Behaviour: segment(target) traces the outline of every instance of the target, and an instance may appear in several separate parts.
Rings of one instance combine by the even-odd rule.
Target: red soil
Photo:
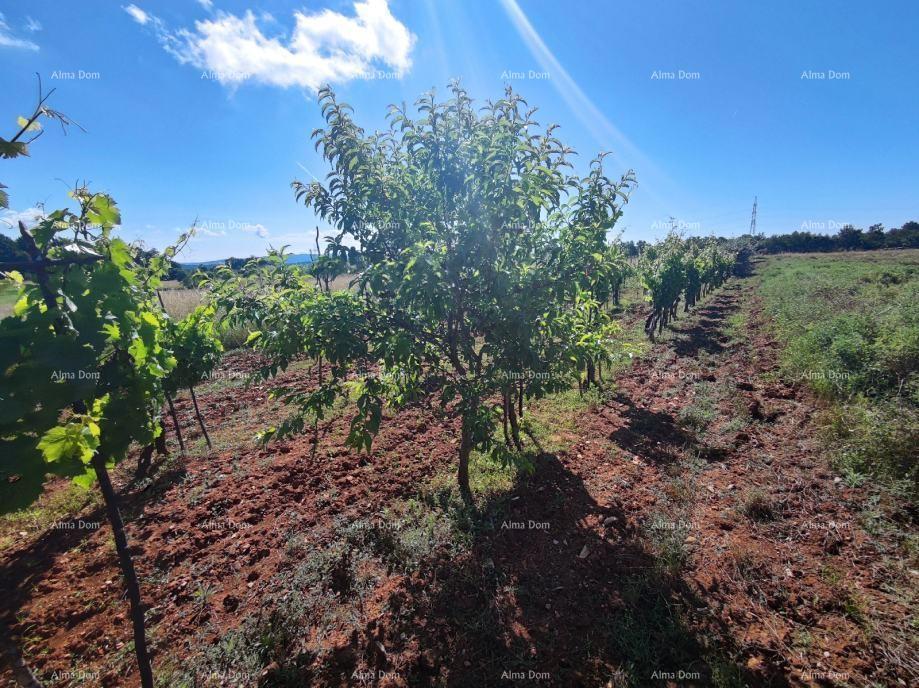
[[[895,544],[865,532],[858,521],[866,493],[838,480],[822,458],[813,420],[817,406],[805,391],[762,377],[776,368],[775,348],[748,284],[734,282],[675,325],[677,333],[619,375],[610,399],[580,414],[566,451],[539,454],[534,475],[520,478],[510,493],[484,505],[467,549],[458,552],[438,547],[410,572],[366,558],[366,589],[356,593],[351,582],[328,582],[337,610],[349,610],[349,618],[317,619],[289,650],[303,685],[362,685],[398,686],[450,685],[467,686],[517,685],[618,685],[628,673],[638,685],[708,685],[728,674],[749,685],[916,684],[916,652],[889,639],[910,612],[892,591],[900,574],[886,561]],[[128,486],[133,460],[120,473],[129,538],[140,575],[156,669],[179,668],[207,644],[266,610],[275,592],[293,578],[301,547],[314,554],[336,542],[335,523],[370,517],[415,494],[434,475],[452,469],[458,432],[454,421],[421,404],[386,421],[369,457],[344,449],[348,418],[329,420],[315,449],[312,434],[274,445],[193,456],[160,469],[144,487]],[[83,521],[103,521],[100,530],[53,530],[25,535],[0,556],[3,595],[0,613],[15,634],[29,665],[43,678],[73,668],[90,673],[86,682],[59,680],[52,685],[137,686],[120,575],[103,512],[82,513]],[[198,399],[212,429],[249,408],[253,429],[276,417],[264,385],[202,392]],[[754,304],[742,342],[725,333],[726,318],[738,310],[743,298]],[[707,401],[695,396],[710,390],[711,418],[703,435],[686,428],[685,414]],[[277,663],[258,675],[243,677],[238,685],[280,685]],[[228,356],[225,370],[250,369],[258,364],[251,355]],[[197,436],[187,398],[178,403],[187,437]],[[290,384],[310,385],[307,370],[287,374]],[[683,562],[668,567],[667,552]]]

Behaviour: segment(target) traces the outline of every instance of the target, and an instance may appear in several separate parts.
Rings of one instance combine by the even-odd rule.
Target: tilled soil
[[[534,474],[522,474],[509,492],[484,505],[464,548],[434,547],[413,567],[388,566],[381,557],[352,558],[348,575],[318,583],[333,601],[307,611],[307,629],[287,647],[296,659],[274,657],[260,673],[203,677],[200,684],[269,685],[489,686],[496,685],[916,685],[917,658],[905,627],[911,612],[898,590],[909,589],[911,572],[896,565],[897,544],[862,527],[866,490],[847,486],[827,465],[813,421],[819,405],[804,390],[778,381],[775,348],[750,281],[732,282],[674,325],[674,332],[618,376],[603,400],[581,411],[560,452],[538,452]],[[298,586],[298,565],[334,546],[344,524],[374,517],[418,494],[421,485],[453,468],[457,422],[421,404],[386,420],[369,456],[346,450],[347,416],[324,421],[317,446],[311,434],[263,448],[241,440],[242,449],[199,451],[161,466],[152,480],[130,485],[130,470],[119,471],[125,497],[128,535],[140,574],[156,668],[172,671],[276,602],[275,591]],[[103,522],[98,530],[52,530],[24,536],[0,558],[4,614],[30,666],[51,685],[137,686],[119,568],[103,512],[81,513],[84,522]],[[248,433],[280,416],[267,399],[267,386],[229,386],[198,394],[208,424],[239,423]],[[187,437],[200,446],[187,398],[177,404]],[[223,373],[251,369],[259,363],[250,355],[235,355],[225,361]],[[285,374],[287,384],[309,387],[312,373],[305,368]]]

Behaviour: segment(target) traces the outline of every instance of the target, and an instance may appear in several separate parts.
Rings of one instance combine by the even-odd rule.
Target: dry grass
[[[185,317],[201,304],[204,296],[203,290],[185,288],[179,281],[165,281],[161,284],[160,293],[167,313],[175,320],[180,320]],[[0,283],[0,318],[6,317],[12,313],[12,308],[16,298],[16,288],[11,284]],[[242,328],[233,328],[223,336],[224,345],[228,348],[239,347],[244,341],[249,333]],[[350,282],[354,279],[355,275],[341,275],[333,280],[330,286],[333,291],[350,289]]]
[[[202,301],[204,296],[202,290],[183,288],[180,286],[177,288],[168,287],[165,283],[160,291],[160,295],[163,301],[164,306],[169,316],[175,320],[181,320],[194,310]]]

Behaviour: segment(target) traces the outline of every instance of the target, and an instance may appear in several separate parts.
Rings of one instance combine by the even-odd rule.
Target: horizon
[[[197,220],[200,232],[180,258],[185,263],[264,254],[269,246],[289,245],[296,254],[314,251],[314,227],[332,233],[292,196],[291,181],[323,177],[327,168],[314,150],[308,133],[322,124],[314,89],[326,81],[354,108],[356,121],[369,131],[385,126],[386,104],[412,101],[433,86],[443,95],[450,78],[459,76],[477,103],[501,96],[507,83],[540,109],[539,122],[560,124],[560,139],[577,150],[577,173],[601,150],[612,150],[606,169],[613,177],[633,167],[639,184],[614,231],[627,241],[652,241],[666,234],[672,216],[691,236],[735,236],[748,232],[754,198],[758,199],[757,232],[767,235],[804,231],[832,233],[844,225],[898,227],[915,218],[915,162],[919,148],[912,114],[919,103],[919,56],[909,50],[909,30],[919,19],[919,5],[891,1],[867,14],[854,1],[804,7],[788,1],[767,7],[740,7],[730,3],[654,3],[637,7],[590,3],[574,7],[508,0],[471,7],[399,0],[336,1],[309,4],[193,1],[164,7],[140,1],[85,10],[43,2],[0,13],[0,87],[8,95],[3,136],[34,106],[38,72],[46,91],[56,89],[49,105],[79,122],[64,135],[53,125],[1,180],[9,187],[10,209],[0,212],[0,231],[15,237],[15,220],[66,205],[73,180],[88,180],[93,190],[111,193],[123,211],[122,237],[160,250]],[[113,35],[133,48],[116,56],[92,35]],[[610,26],[617,41],[604,40]]]

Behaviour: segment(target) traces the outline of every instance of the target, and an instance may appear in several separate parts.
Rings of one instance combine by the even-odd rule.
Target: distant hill
[[[193,270],[199,268],[211,268],[223,264],[228,260],[237,260],[234,258],[227,258],[218,260],[195,262],[181,262],[177,264],[183,268],[189,270]],[[312,262],[315,258],[315,254],[307,253],[302,253],[298,254],[289,254],[286,261],[290,264],[300,264]]]

